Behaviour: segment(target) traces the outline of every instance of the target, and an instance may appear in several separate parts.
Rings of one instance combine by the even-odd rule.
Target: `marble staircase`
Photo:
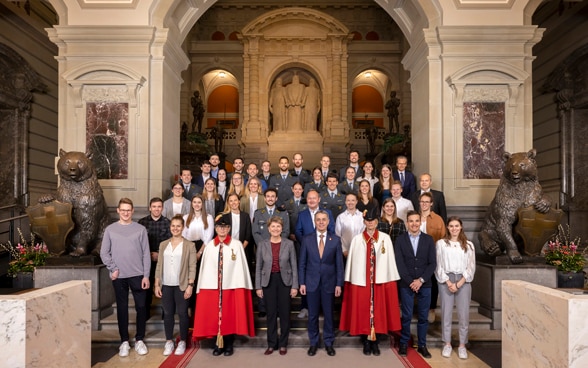
[[[470,343],[481,342],[501,342],[501,330],[491,330],[491,319],[478,313],[479,303],[472,301],[470,305]],[[116,312],[116,306],[113,304],[114,313],[100,321],[100,330],[92,332],[92,344],[115,345],[120,344],[118,332]],[[161,317],[160,299],[155,298],[151,310],[151,317],[147,322],[145,342],[149,345],[163,345],[165,341],[163,321]],[[307,319],[298,319],[297,316],[299,308],[300,298],[296,297],[293,301],[291,317],[291,330],[289,342],[290,347],[300,346],[304,347],[309,345],[306,327]],[[267,344],[266,339],[266,319],[259,317],[256,311],[254,316],[256,329],[256,337],[239,336],[235,341],[235,345],[244,345],[265,348]],[[429,326],[427,341],[429,346],[441,346],[441,333],[440,308],[438,308],[435,322]],[[358,337],[350,336],[347,332],[336,331],[335,347],[350,346],[361,347]],[[135,314],[132,296],[129,296],[129,330],[132,339],[135,329]],[[452,340],[457,342],[457,316],[454,310],[452,334]],[[416,338],[416,326],[417,320],[413,317],[411,331]],[[203,347],[209,347],[213,340],[209,339],[201,343]],[[335,325],[338,326],[339,320],[339,313],[335,312]],[[340,298],[336,306],[336,310],[340,310]],[[176,315],[175,333],[177,333],[178,323]],[[254,297],[254,309],[258,303]],[[322,316],[320,322],[322,330]]]

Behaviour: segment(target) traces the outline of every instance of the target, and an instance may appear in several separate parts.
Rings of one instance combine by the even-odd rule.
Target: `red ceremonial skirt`
[[[221,335],[233,334],[255,336],[251,290],[245,289],[229,289],[223,291],[221,333]],[[207,338],[217,336],[218,331],[219,301],[219,289],[201,289],[197,295],[193,336],[201,338]]]

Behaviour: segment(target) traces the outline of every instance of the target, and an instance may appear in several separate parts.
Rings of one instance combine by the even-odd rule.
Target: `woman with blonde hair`
[[[203,198],[205,203],[205,207],[208,214],[211,214],[214,218],[223,211],[225,205],[223,200],[217,192],[216,181],[215,179],[211,177],[206,180],[204,184],[203,194]]]
[[[449,358],[452,352],[451,339],[452,313],[455,304],[458,319],[459,339],[458,355],[460,359],[467,359],[468,355],[465,345],[468,341],[469,319],[469,310],[471,298],[471,283],[474,277],[476,265],[474,244],[466,238],[462,221],[458,216],[453,216],[448,219],[447,234],[436,243],[436,254],[437,266],[435,272],[435,276],[439,285],[439,291],[441,302],[441,318],[443,347],[442,352],[443,357]]]
[[[380,220],[378,224],[378,230],[389,235],[393,243],[395,242],[397,237],[401,234],[407,231],[405,224],[403,220],[397,217],[397,211],[396,204],[393,198],[387,198],[384,202],[382,206],[382,211]]]
[[[247,213],[250,217],[250,221],[253,221],[253,217],[256,210],[259,209],[265,208],[265,201],[262,190],[262,185],[260,179],[253,177],[249,179],[244,192],[240,199],[240,211]]]
[[[171,220],[170,230],[173,237],[160,243],[158,260],[155,272],[154,292],[156,297],[161,298],[164,312],[164,325],[166,340],[163,355],[167,356],[172,354],[181,355],[185,353],[189,327],[188,306],[188,301],[195,292],[194,284],[196,275],[196,267],[197,257],[194,243],[186,239],[181,235],[184,228],[184,220],[182,215],[175,215]],[[180,341],[175,349],[173,338],[174,326],[174,317],[176,310],[179,317],[179,325]]]
[[[236,173],[233,173],[230,180],[230,184],[228,192],[228,194],[235,193],[241,197],[244,193],[245,192],[245,188],[243,182],[243,177],[241,173],[234,172]]]

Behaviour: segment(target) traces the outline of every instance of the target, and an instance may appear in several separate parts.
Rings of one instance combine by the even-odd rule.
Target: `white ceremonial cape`
[[[353,237],[347,258],[345,273],[345,281],[358,286],[366,286],[366,267],[367,245],[363,237],[363,232]],[[394,250],[389,235],[379,232],[376,248],[376,284],[381,284],[400,279],[395,260]]]

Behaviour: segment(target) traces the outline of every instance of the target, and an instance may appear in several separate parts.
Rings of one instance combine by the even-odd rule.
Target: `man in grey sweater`
[[[116,297],[118,326],[122,344],[119,348],[119,356],[124,357],[129,356],[128,307],[129,288],[133,295],[137,315],[136,320],[135,351],[140,355],[145,355],[149,352],[143,341],[145,334],[147,314],[146,305],[146,297],[149,290],[149,275],[151,262],[148,235],[146,228],[136,222],[131,221],[134,210],[132,201],[127,198],[121,198],[118,205],[117,212],[120,220],[110,225],[105,229],[100,256],[110,273]]]

